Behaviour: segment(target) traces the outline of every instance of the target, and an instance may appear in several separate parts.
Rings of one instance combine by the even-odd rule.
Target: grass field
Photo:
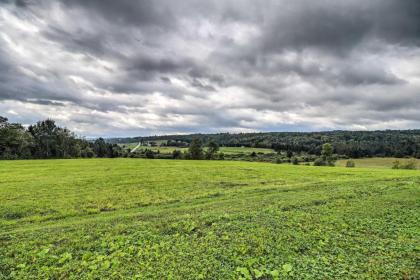
[[[155,147],[143,146],[139,146],[138,150],[139,149],[148,149],[156,152],[157,151],[159,150],[159,152],[164,153],[171,153],[175,150],[185,151],[189,149],[187,148],[173,147],[169,146]],[[135,148],[138,145],[135,143],[130,143],[128,144],[120,144],[124,147],[131,149]]]
[[[76,160],[0,161],[0,279],[338,279],[419,279],[420,171],[407,170],[298,166],[248,162],[123,159],[87,159]]]
[[[253,152],[258,153],[275,153],[275,151],[271,149],[264,148],[236,147],[220,147],[219,151],[224,153],[227,154],[249,154]],[[140,146],[139,149],[149,149],[154,151],[158,151],[158,150],[162,153],[171,153],[175,150],[179,150],[184,151],[188,150],[188,148],[182,148],[169,146],[155,147],[144,146]],[[138,143],[130,143],[128,144],[121,144],[121,146],[126,147],[132,149],[137,146]]]
[[[389,158],[372,158],[352,159],[355,163],[356,167],[378,168],[390,168],[392,167],[394,162],[398,161],[401,163],[405,163],[410,160],[414,160],[413,159],[401,158],[391,158],[387,157]],[[336,162],[337,167],[338,166],[345,166],[347,161],[348,160],[340,160]],[[414,159],[417,163],[417,167],[420,168],[420,159]]]

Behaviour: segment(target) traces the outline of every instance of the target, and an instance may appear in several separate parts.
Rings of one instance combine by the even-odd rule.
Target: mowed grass
[[[161,153],[171,153],[175,150],[186,151],[189,149],[187,148],[176,147],[168,146],[163,146],[159,147],[157,146],[153,147],[145,146],[139,146],[138,149],[147,149],[151,150],[155,152],[159,151]],[[138,145],[135,143],[132,143],[128,144],[121,144],[121,146],[127,148],[132,149],[136,147]]]
[[[240,147],[221,147],[220,146],[219,151],[224,153],[227,154],[249,154],[253,152],[258,153],[265,153],[263,154],[271,153],[275,153],[275,151],[271,149],[263,148]],[[141,146],[137,149],[148,149],[156,152],[158,149],[160,153],[171,153],[175,150],[187,151],[188,149],[189,148],[184,148],[168,146],[153,147],[145,146]],[[130,143],[128,144],[121,144],[121,146],[127,148],[132,149],[137,146],[138,143]]]
[[[420,172],[411,170],[369,169],[280,165],[264,163],[218,161],[192,161],[129,159],[87,159],[75,160],[0,161],[0,279],[338,279],[419,279]]]
[[[417,165],[417,168],[420,169],[420,159],[397,158],[390,158],[392,157],[383,158],[373,157],[375,158],[370,158],[352,159],[355,163],[356,167],[373,168],[390,168],[392,167],[394,162],[398,161],[402,164],[407,163],[407,162],[412,160],[416,161]],[[337,167],[338,166],[345,166],[347,161],[348,160],[340,160],[336,162]]]

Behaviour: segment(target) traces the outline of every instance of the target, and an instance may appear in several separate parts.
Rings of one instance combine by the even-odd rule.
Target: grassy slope
[[[404,163],[413,159],[401,158],[381,158],[375,157],[377,158],[369,158],[353,159],[357,167],[379,168],[390,168],[393,166],[393,162],[398,161],[401,163]],[[347,161],[348,160],[340,160],[335,164],[338,166],[345,166]],[[418,168],[420,168],[420,159],[414,159],[417,163]]]
[[[159,279],[172,277],[178,279],[231,279],[249,273],[276,279],[278,274],[283,278],[307,279],[350,278],[382,278],[387,279],[420,276],[416,267],[419,244],[419,216],[420,171],[397,170],[328,168],[241,162],[148,160],[130,159],[94,159],[90,160],[0,161],[0,278],[34,279],[45,278],[97,279],[104,278],[120,278]]]

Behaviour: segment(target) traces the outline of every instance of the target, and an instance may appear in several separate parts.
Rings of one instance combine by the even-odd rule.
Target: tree
[[[84,157],[89,158],[93,158],[95,156],[95,152],[94,151],[90,146],[87,146],[81,150],[81,156]]]
[[[97,157],[103,158],[108,156],[108,147],[104,139],[103,138],[99,138],[95,140],[93,147],[95,153]]]
[[[321,154],[324,160],[326,161],[332,156],[333,150],[332,145],[330,143],[326,143],[322,145],[322,149]]]
[[[9,123],[7,118],[0,116],[0,158],[5,159],[47,158],[64,158],[93,157],[96,155],[99,157],[119,157],[123,155],[122,148],[116,144],[107,143],[104,139],[100,138],[93,142],[89,142],[84,139],[78,137],[68,129],[57,126],[53,120],[48,119],[29,126],[26,130],[21,124],[15,123]]]
[[[0,129],[5,126],[6,126],[8,122],[8,118],[0,116]]]
[[[314,161],[314,166],[334,166],[335,159],[333,157],[333,148],[331,144],[330,143],[326,143],[322,145],[321,156]]]
[[[23,126],[17,123],[9,123],[7,118],[0,116],[0,158],[7,159],[31,158],[31,154],[32,138],[30,134],[25,130]]]
[[[191,142],[189,147],[188,152],[190,156],[190,158],[194,160],[198,160],[203,158],[203,151],[201,142],[198,138],[194,138]]]
[[[208,145],[208,146],[205,157],[207,158],[205,159],[213,159],[215,155],[218,151],[219,149],[219,145],[213,141],[210,141]]]
[[[33,125],[29,126],[28,130],[33,137],[35,144],[33,153],[36,158],[46,158],[57,157],[61,156],[57,151],[57,139],[58,129],[53,120],[47,119],[48,120],[40,121]]]
[[[333,148],[331,144],[330,143],[326,143],[322,145],[321,157],[324,163],[329,166],[334,166],[334,160],[332,156],[333,154]]]

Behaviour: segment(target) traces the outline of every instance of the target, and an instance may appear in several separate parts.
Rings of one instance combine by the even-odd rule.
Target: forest
[[[89,141],[78,136],[66,128],[62,128],[56,125],[55,121],[48,119],[37,123],[26,128],[18,123],[10,123],[7,118],[0,116],[0,159],[37,159],[60,158],[78,158],[83,157],[88,158],[97,157],[101,158],[108,157],[120,157],[122,154],[122,149],[116,144],[107,143],[103,138],[99,138],[93,141]]]
[[[123,143],[142,142],[147,143],[159,141],[167,141],[160,144],[170,146],[187,147],[193,139],[198,139],[203,143],[207,143],[213,141],[222,147],[240,147],[269,148],[279,152],[303,153],[311,155],[320,155],[322,150],[322,145],[326,143],[331,143],[334,149],[334,153],[338,155],[354,158],[371,157],[413,157],[420,158],[420,130],[386,130],[382,131],[337,131],[315,132],[277,132],[255,133],[244,133],[234,134],[228,133],[208,134],[172,135],[128,138],[115,138],[107,140],[112,143]]]

